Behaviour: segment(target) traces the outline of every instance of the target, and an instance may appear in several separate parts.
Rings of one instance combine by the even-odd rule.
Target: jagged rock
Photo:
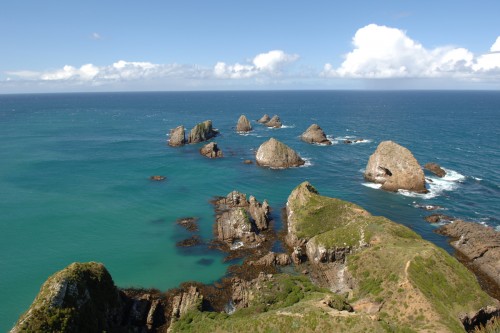
[[[210,142],[202,147],[200,150],[200,154],[208,158],[219,158],[223,157],[223,155],[222,151],[218,148],[217,143],[213,142]]]
[[[500,316],[500,308],[496,306],[487,306],[486,308],[482,308],[478,311],[474,313],[467,314],[463,314],[460,319],[464,327],[467,332],[478,332],[478,330],[485,326],[493,319],[499,320]],[[483,330],[486,332],[491,332],[487,330]]]
[[[364,175],[366,180],[377,183],[382,184],[382,189],[390,191],[397,191],[401,189],[420,193],[424,193],[428,192],[425,187],[425,179],[423,171],[417,161],[409,150],[391,141],[385,141],[380,143],[375,152],[370,157]]]
[[[253,261],[249,262],[249,265],[266,266],[284,266],[288,265],[292,262],[290,257],[288,254],[284,253],[279,253],[269,252],[269,253],[255,261]]]
[[[166,177],[165,176],[157,175],[152,175],[154,176],[150,176],[150,180],[155,181],[161,181],[166,180]]]
[[[446,175],[446,171],[440,167],[441,166],[436,163],[426,163],[424,166],[424,168],[428,170],[437,176],[442,178],[443,177]]]
[[[453,217],[452,217],[442,214],[436,213],[438,214],[432,214],[424,218],[427,222],[432,223],[438,223],[443,222],[445,221],[450,222],[454,220]]]
[[[500,232],[490,227],[487,227],[476,223],[459,220],[455,220],[454,222],[440,227],[436,232],[440,234],[448,236],[452,238],[451,245],[460,253],[467,258],[472,266],[487,276],[496,284],[496,288],[500,290]]]
[[[74,263],[51,276],[43,285],[28,311],[21,316],[11,333],[24,332],[88,332],[121,331],[125,328],[138,331],[156,328],[163,324],[166,320],[158,313],[163,306],[160,301],[147,294],[136,297],[128,296],[123,292],[117,289],[109,273],[102,264],[93,262],[87,263]],[[151,307],[155,301],[155,310]]]
[[[244,246],[254,245],[262,242],[265,238],[257,233],[268,228],[270,219],[269,212],[269,206],[267,202],[259,203],[252,195],[247,202],[246,195],[236,191],[233,191],[223,198],[220,198],[214,202],[216,211],[216,228],[215,228],[217,239],[231,246],[239,242]]]
[[[324,132],[321,128],[321,127],[316,124],[312,124],[301,136],[301,140],[306,142],[309,143],[313,143],[326,145],[330,145],[333,143],[329,140],[328,140]]]
[[[183,217],[185,218],[181,218],[177,219],[176,223],[181,226],[192,232],[197,231],[199,230],[197,222],[198,220],[198,218],[188,217]]]
[[[175,147],[184,145],[186,143],[185,134],[185,129],[182,125],[170,130],[170,132],[168,144]]]
[[[202,123],[197,124],[190,132],[187,143],[191,144],[206,141],[214,137],[219,134],[219,132],[213,129],[211,120],[207,120]]]
[[[249,120],[248,119],[245,115],[241,115],[239,119],[238,120],[236,130],[239,132],[247,132],[252,130],[252,127]]]
[[[256,155],[256,162],[258,165],[263,166],[274,168],[286,168],[300,166],[306,162],[292,149],[278,140],[272,138],[262,144],[258,149]]]
[[[342,246],[330,248],[327,248],[313,238],[306,243],[306,249],[307,257],[316,263],[339,262],[344,263],[347,255],[351,253],[351,246]]]
[[[258,122],[264,124],[270,121],[271,118],[270,118],[268,114],[265,114],[263,117],[258,120]]]
[[[236,309],[248,307],[251,301],[254,297],[254,291],[261,289],[263,284],[272,279],[272,276],[264,274],[265,273],[261,272],[258,277],[250,281],[247,281],[240,278],[234,278],[231,280],[232,290],[232,295],[231,299]]]
[[[281,128],[282,126],[281,120],[280,120],[279,116],[275,115],[270,119],[270,120],[263,124],[266,125],[264,126],[275,128]]]
[[[196,286],[190,286],[187,291],[183,292],[179,295],[173,297],[172,302],[172,315],[171,313],[172,320],[179,319],[188,312],[195,309],[200,310],[203,302],[203,297],[198,290]]]

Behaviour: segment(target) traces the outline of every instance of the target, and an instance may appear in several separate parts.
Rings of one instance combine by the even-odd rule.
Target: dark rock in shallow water
[[[450,222],[454,220],[452,217],[442,214],[436,213],[438,214],[433,214],[428,216],[424,218],[427,222],[431,223]]]
[[[437,176],[441,178],[445,176],[446,175],[446,171],[440,167],[441,166],[436,163],[426,163],[424,166],[424,168],[428,170]]]
[[[241,115],[239,119],[238,120],[236,130],[239,132],[248,132],[252,130],[252,127],[249,120],[248,119],[245,115]]]
[[[424,174],[418,162],[409,150],[391,141],[384,141],[379,144],[376,150],[370,157],[364,173],[365,179],[375,183],[382,184],[382,189],[390,191],[406,190],[419,193],[427,193]]]
[[[202,123],[197,124],[190,132],[187,143],[192,144],[201,142],[206,141],[218,135],[220,133],[219,132],[213,129],[211,120],[207,120]]]
[[[200,154],[208,158],[221,158],[223,157],[223,153],[218,147],[217,143],[213,142],[211,142],[204,146],[200,149]]]
[[[206,258],[202,258],[195,262],[198,264],[204,266],[209,266],[213,264],[214,263],[214,259]]]
[[[202,242],[198,236],[193,236],[189,238],[178,242],[176,244],[177,247],[189,247],[196,246],[202,244]]]
[[[150,180],[155,181],[162,181],[166,180],[166,177],[165,176],[157,175],[152,175],[154,176],[150,176]]]
[[[179,225],[185,228],[189,231],[194,232],[199,230],[197,222],[198,222],[198,218],[190,217],[183,217],[185,218],[180,218],[175,222]]]
[[[326,145],[330,145],[333,143],[329,140],[328,140],[323,130],[316,124],[312,124],[301,136],[301,140],[308,143],[313,143]]]
[[[364,141],[363,139],[355,139],[351,140],[347,139],[348,140],[344,140],[345,145],[346,144],[349,144],[356,143]]]

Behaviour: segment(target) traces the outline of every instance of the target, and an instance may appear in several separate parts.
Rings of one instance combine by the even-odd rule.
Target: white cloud
[[[490,51],[493,52],[500,52],[500,35],[496,40],[494,44],[491,46]]]
[[[326,64],[321,75],[330,77],[366,78],[459,78],[477,75],[500,67],[500,55],[494,54],[483,55],[477,58],[468,50],[464,48],[448,47],[442,47],[429,50],[419,43],[407,36],[406,32],[399,29],[371,24],[358,30],[354,36],[352,42],[354,49],[346,55],[340,67],[336,68],[331,64]],[[491,50],[500,48],[500,42],[498,38]]]
[[[98,33],[97,32],[93,32],[90,37],[95,40],[101,40],[102,38],[102,36]]]
[[[227,78],[236,79],[249,78],[263,73],[271,75],[281,75],[283,66],[287,64],[295,61],[299,58],[298,55],[292,54],[287,54],[281,50],[273,50],[266,53],[261,53],[254,57],[251,64],[241,64],[237,63],[233,65],[229,65],[224,62],[219,62],[214,66],[213,73],[216,78]]]

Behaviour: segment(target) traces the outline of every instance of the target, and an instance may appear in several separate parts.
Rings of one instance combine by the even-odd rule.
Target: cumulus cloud
[[[250,64],[241,64],[237,63],[233,65],[226,64],[225,62],[219,62],[214,66],[213,73],[216,78],[225,78],[238,79],[254,77],[260,74],[279,75],[282,73],[282,68],[287,64],[296,61],[299,57],[295,54],[288,54],[281,50],[273,50],[266,53],[262,53],[255,56]]]
[[[466,77],[476,74],[500,70],[500,54],[489,54],[475,57],[473,53],[464,48],[449,47],[441,47],[433,49],[426,49],[423,45],[407,36],[405,31],[399,29],[371,24],[358,30],[352,39],[353,50],[346,55],[344,62],[337,68],[327,62],[321,75],[329,77],[366,78],[427,78]],[[491,48],[491,52],[500,47],[500,37]]]

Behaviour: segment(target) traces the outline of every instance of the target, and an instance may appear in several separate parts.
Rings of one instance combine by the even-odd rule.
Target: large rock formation
[[[203,122],[198,124],[191,130],[189,135],[188,138],[188,143],[191,144],[206,141],[216,136],[219,132],[213,129],[211,120],[207,120]]]
[[[91,262],[89,263],[74,263],[53,275],[44,284],[28,311],[21,316],[11,333],[24,332],[67,332],[138,331],[145,331],[157,328],[165,323],[165,318],[162,313],[164,305],[159,299],[147,294],[134,297],[130,297],[116,288],[110,275],[102,264]]]
[[[268,114],[264,114],[258,121],[259,123],[264,124],[270,121],[271,118],[270,118]]]
[[[184,145],[186,143],[185,134],[185,129],[182,125],[170,130],[170,132],[168,144],[171,146],[175,147]]]
[[[280,119],[277,115],[274,115],[270,120],[264,123],[265,126],[275,128],[280,128],[282,127],[282,123]]]
[[[328,140],[324,132],[321,128],[321,127],[316,124],[312,124],[301,136],[301,140],[306,142],[309,143],[313,143],[326,145],[330,145],[333,143],[329,140]]]
[[[409,150],[391,141],[385,141],[380,143],[375,152],[370,157],[364,175],[365,179],[382,185],[382,189],[389,191],[407,190],[419,193],[426,193],[425,181],[425,177],[420,165]]]
[[[214,203],[216,212],[216,226],[215,230],[217,239],[222,242],[227,244],[232,250],[241,247],[255,246],[265,240],[259,233],[265,230],[269,227],[270,215],[269,217],[270,209],[266,200],[261,205],[252,195],[247,201],[246,195],[234,190],[225,197],[218,198]]]
[[[174,321],[180,318],[184,315],[190,311],[197,310],[201,310],[203,299],[203,297],[198,290],[196,286],[190,286],[187,290],[178,295],[174,296],[172,300],[172,312],[171,317]]]
[[[306,162],[292,149],[278,140],[272,138],[260,145],[256,154],[256,163],[261,166],[264,166],[274,168],[286,168],[300,166]]]
[[[238,120],[236,130],[239,132],[248,132],[252,130],[252,127],[249,120],[248,119],[245,115],[241,115],[239,119]]]
[[[424,166],[424,168],[428,170],[437,176],[442,178],[443,177],[446,175],[446,172],[439,164],[435,163],[426,163]]]
[[[208,158],[219,158],[223,157],[223,155],[222,151],[218,148],[217,143],[213,142],[210,142],[202,147],[200,150],[200,154]]]
[[[446,224],[438,229],[437,232],[452,238],[451,244],[460,254],[466,258],[468,263],[476,270],[480,271],[491,279],[496,285],[497,291],[500,291],[500,232],[494,230],[493,228],[484,226],[476,223],[456,220],[452,223]]]

